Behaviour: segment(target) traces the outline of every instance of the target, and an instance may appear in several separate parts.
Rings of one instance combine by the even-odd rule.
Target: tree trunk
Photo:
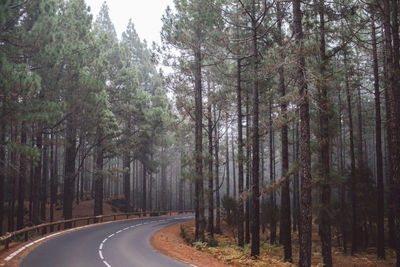
[[[196,220],[195,239],[198,240],[204,241],[205,220],[204,213],[204,207],[203,172],[202,145],[202,119],[203,115],[202,106],[202,88],[201,63],[202,59],[201,50],[200,46],[195,49],[194,58],[195,56],[195,125],[195,141],[196,177],[195,188],[196,192],[195,196],[196,202]]]
[[[301,188],[300,211],[300,231],[299,235],[300,251],[300,257],[299,266],[311,266],[311,252],[312,212],[312,208],[311,189],[312,185],[311,176],[311,162],[310,139],[309,106],[307,82],[305,78],[305,59],[303,53],[303,46],[302,17],[301,4],[300,0],[293,0],[293,31],[298,49],[297,76],[297,82],[299,89],[300,100],[298,105],[300,110],[301,130]]]
[[[49,169],[48,166],[49,166],[48,151],[48,138],[47,134],[44,134],[44,138],[43,155],[42,154],[43,160],[42,178],[41,189],[41,193],[40,191],[41,197],[41,207],[40,211],[41,215],[41,219],[44,223],[46,220],[46,214],[47,194],[47,185]]]
[[[259,154],[259,108],[258,67],[259,61],[258,57],[257,36],[257,22],[255,16],[255,0],[252,0],[252,48],[253,52],[252,63],[252,68],[254,73],[253,88],[253,107],[252,144],[252,150],[253,154],[252,163],[252,192],[253,190],[252,199],[252,206],[253,210],[252,215],[252,238],[251,255],[254,257],[258,257],[260,253],[260,211],[259,213],[260,206],[259,173],[260,158]]]
[[[212,116],[212,109],[210,83],[208,80],[208,92],[207,90],[208,98],[207,108],[208,112],[208,210],[208,231],[210,236],[213,237],[214,231],[214,205],[213,196],[214,192],[213,183],[213,139]]]
[[[291,222],[290,189],[289,177],[286,177],[282,184],[281,191],[280,236],[282,243],[284,247],[284,261],[292,262]],[[279,78],[279,86],[281,94],[282,99],[280,105],[280,115],[282,118],[283,125],[281,125],[281,169],[282,177],[286,176],[286,175],[289,170],[289,155],[288,142],[287,107],[285,96],[286,94],[285,89],[284,69],[281,65],[278,70]],[[277,14],[278,18],[277,22],[278,30],[278,42],[279,46],[282,46],[282,35],[281,31],[283,15],[280,4],[278,1],[277,6]],[[282,53],[281,55],[281,60],[284,60]]]
[[[32,192],[33,210],[32,214],[33,218],[33,223],[37,226],[40,222],[39,214],[40,202],[40,198],[39,200],[40,194],[40,187],[42,171],[42,124],[38,122],[36,130],[36,146],[39,151],[40,151],[40,155],[36,165],[34,169],[34,173],[33,188]]]
[[[50,156],[51,160],[51,166],[50,171],[51,169],[50,184],[50,221],[53,222],[54,220],[54,205],[56,204],[57,200],[57,195],[58,165],[58,145],[57,143],[58,139],[56,135],[54,140],[54,134],[52,130],[51,136],[51,140],[52,140]],[[51,228],[51,231],[53,231],[53,228]]]
[[[124,187],[125,207],[125,212],[129,213],[130,211],[131,213],[130,194],[131,190],[130,189],[130,181],[131,167],[130,169],[131,163],[131,159],[129,151],[124,151],[123,156],[123,168],[124,172],[123,176],[124,182]]]
[[[3,234],[4,209],[4,202],[5,190],[4,186],[5,176],[5,162],[6,156],[5,154],[6,138],[5,134],[7,122],[5,116],[5,106],[6,100],[4,94],[2,104],[3,105],[0,123],[0,236],[4,235]]]
[[[104,180],[103,167],[103,147],[102,143],[103,135],[103,129],[99,126],[97,127],[96,136],[96,141],[97,143],[95,159],[96,159],[95,167],[94,196],[94,216],[102,215],[103,213],[103,186]]]
[[[355,172],[355,166],[354,143],[353,125],[352,106],[352,102],[351,98],[349,80],[347,66],[348,68],[347,61],[347,54],[345,49],[344,55],[345,77],[345,84],[346,90],[347,102],[349,121],[349,131],[350,147],[351,169],[350,175],[351,179],[351,190],[352,212],[352,244],[351,253],[354,254],[357,250],[357,199],[356,194],[357,180]]]
[[[238,133],[238,191],[239,195],[238,199],[239,203],[238,226],[238,246],[244,247],[244,213],[243,192],[243,161],[244,156],[243,153],[243,127],[242,120],[243,116],[242,111],[242,100],[241,77],[241,61],[239,58],[237,61],[237,111]]]
[[[216,197],[216,204],[215,202],[216,210],[216,218],[215,233],[219,234],[221,233],[220,220],[220,195],[219,174],[219,126],[217,121],[216,112],[216,106],[214,106],[214,114],[215,124],[214,128],[215,132],[214,136],[215,142],[215,177]]]
[[[146,185],[147,181],[146,176],[146,172],[147,172],[146,168],[144,164],[142,164],[142,208],[143,216],[146,216],[146,200],[147,202],[146,195],[146,190],[147,192]]]
[[[332,266],[331,241],[331,218],[330,220],[331,209],[330,205],[331,193],[330,182],[331,184],[330,173],[330,154],[329,119],[328,86],[325,78],[326,72],[326,67],[328,63],[328,58],[326,54],[325,33],[325,5],[324,0],[320,0],[319,5],[319,13],[320,23],[319,28],[320,40],[320,64],[319,69],[322,81],[318,83],[320,98],[320,155],[322,164],[321,173],[321,203],[319,216],[320,222],[320,232],[322,247],[323,264],[328,267]]]
[[[246,192],[247,194],[245,199],[245,203],[246,207],[245,210],[245,242],[246,244],[250,243],[250,165],[251,157],[250,136],[250,110],[249,108],[250,104],[249,93],[246,87]]]
[[[72,118],[71,117],[67,120],[66,137],[65,160],[64,171],[65,175],[64,180],[64,216],[65,220],[72,219],[72,214],[74,194],[74,184],[75,176],[76,168],[75,170],[76,148],[76,129]],[[64,227],[69,228],[73,225],[70,223],[66,223]]]
[[[234,138],[233,131],[232,129],[231,136],[231,140],[232,150],[231,148],[232,156],[232,164],[233,182],[233,197],[236,201],[237,197],[237,185],[236,176],[236,172],[235,167],[236,169],[235,161],[235,157],[234,142]]]
[[[275,149],[274,138],[274,134],[272,118],[272,104],[273,98],[272,93],[269,100],[269,151],[270,179],[270,184],[274,184],[275,182],[274,163],[275,165],[275,154],[274,147]],[[271,226],[270,241],[271,245],[276,243],[277,231],[277,219],[278,213],[277,215],[276,198],[276,193],[274,187],[270,195],[270,200],[272,208],[271,215]]]
[[[400,140],[399,136],[400,132],[400,114],[399,116],[400,108],[398,101],[400,96],[400,92],[398,76],[400,74],[399,59],[398,27],[397,20],[395,21],[396,25],[391,25],[390,20],[390,10],[392,7],[389,0],[384,0],[384,16],[385,42],[385,46],[387,78],[387,94],[388,98],[387,102],[389,105],[387,110],[390,112],[390,119],[389,127],[391,135],[391,157],[392,179],[391,193],[393,206],[392,206],[394,213],[394,223],[395,229],[394,233],[396,237],[395,242],[397,257],[397,266],[400,266],[400,223],[398,223],[400,219],[400,169],[399,171],[400,163]],[[393,49],[392,46],[392,30],[393,32]],[[398,7],[396,2],[394,8]]]
[[[10,166],[9,171],[10,177],[9,182],[9,186],[8,190],[10,194],[9,203],[9,211],[8,222],[8,232],[13,232],[14,230],[15,205],[16,192],[17,184],[16,185],[18,175],[16,170],[17,162],[17,152],[15,149],[11,149],[10,154]],[[10,126],[10,138],[12,143],[16,143],[17,139],[18,128],[18,124],[12,125],[15,123],[11,123]]]
[[[372,7],[372,15],[371,13],[372,21],[372,33],[373,63],[374,81],[375,103],[375,129],[376,161],[378,198],[377,203],[377,257],[383,259],[385,258],[385,248],[384,225],[384,196],[383,175],[383,171],[381,135],[381,123],[380,102],[379,79],[379,68],[378,63],[377,48],[375,24],[375,18],[374,7]]]
[[[230,178],[229,161],[229,142],[228,119],[228,115],[227,113],[226,124],[226,195],[229,196],[230,196]]]
[[[20,155],[19,177],[18,197],[17,218],[17,230],[22,229],[24,226],[24,211],[25,189],[26,180],[27,166],[27,157],[26,153],[22,152]],[[21,125],[21,138],[20,143],[21,141],[21,146],[26,146],[27,141],[27,137],[26,133],[27,131],[26,126],[26,122],[22,120]]]

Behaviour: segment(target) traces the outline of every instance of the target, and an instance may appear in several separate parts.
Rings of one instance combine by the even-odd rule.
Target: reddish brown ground
[[[224,267],[229,265],[219,261],[209,254],[203,252],[198,250],[193,247],[186,244],[180,235],[180,224],[176,224],[161,230],[157,232],[152,236],[150,241],[153,247],[158,251],[164,254],[184,262],[187,263],[202,267],[202,266],[207,267],[213,266],[214,267]],[[195,222],[191,221],[184,224],[186,227],[190,228],[194,227],[194,223]]]
[[[244,251],[235,246],[236,242],[233,232],[223,223],[222,226],[223,235],[215,235],[220,246],[216,248],[207,248],[200,251],[184,242],[183,238],[180,235],[181,229],[181,225],[174,225],[158,231],[151,239],[151,243],[159,252],[188,263],[200,266],[231,266],[296,266],[282,261],[283,255],[283,247],[279,246],[273,246],[266,243],[262,246],[261,251],[260,260],[252,260],[249,254],[250,249],[247,245]],[[365,267],[380,266],[384,267],[395,266],[395,255],[393,250],[386,249],[387,260],[377,260],[372,248],[368,253],[362,253],[352,256],[343,254],[340,248],[334,246],[332,250],[334,266],[350,266]],[[320,251],[320,239],[317,233],[318,227],[314,225],[312,239],[313,243],[312,260],[312,266],[322,266],[322,257]],[[293,234],[293,257],[294,263],[298,263],[298,243],[297,234]],[[193,240],[194,232],[194,221],[182,224],[186,232]],[[266,233],[261,236],[261,240],[266,240]]]

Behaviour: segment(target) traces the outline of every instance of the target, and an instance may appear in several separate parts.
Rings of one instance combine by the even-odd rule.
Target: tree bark
[[[330,172],[330,147],[329,124],[329,114],[328,91],[327,79],[325,79],[326,71],[326,67],[328,63],[328,58],[326,54],[325,29],[325,5],[324,0],[320,0],[318,9],[320,21],[319,29],[320,39],[320,74],[322,79],[319,83],[320,103],[320,153],[322,165],[321,172],[321,203],[319,216],[320,222],[320,232],[322,247],[323,264],[328,267],[332,266],[331,239],[331,220],[330,216],[331,212],[331,190],[330,183],[331,185]]]
[[[274,171],[275,159],[275,154],[274,147],[275,149],[274,138],[274,133],[272,117],[272,102],[273,98],[272,93],[269,100],[269,149],[269,155],[270,177],[270,184],[274,184],[275,182],[275,175]],[[275,189],[273,189],[270,195],[270,200],[272,208],[271,215],[271,226],[270,241],[271,245],[276,243],[277,231],[277,216],[276,195]]]
[[[64,180],[64,216],[65,220],[72,219],[72,214],[74,194],[74,184],[76,168],[75,169],[76,149],[76,130],[72,116],[67,120],[66,137],[66,142],[67,142],[65,150],[65,160],[64,171],[65,175]],[[64,227],[69,228],[73,225],[70,223],[66,223]]]
[[[32,193],[33,209],[32,213],[33,219],[33,223],[37,226],[40,222],[39,212],[40,204],[40,187],[42,171],[42,124],[38,122],[36,130],[36,148],[40,151],[39,158],[36,165],[34,169],[34,173],[33,188]]]
[[[282,184],[281,191],[280,236],[284,249],[284,261],[292,262],[291,220],[290,191],[289,177],[287,177]],[[289,170],[289,156],[288,141],[287,108],[285,97],[286,93],[284,73],[284,69],[281,65],[278,70],[279,78],[279,86],[281,95],[280,108],[280,115],[282,118],[283,125],[281,125],[281,169],[282,177],[286,175]],[[282,47],[282,22],[283,16],[280,4],[278,1],[277,6],[278,45]],[[284,60],[282,53],[281,54],[281,60]]]
[[[212,109],[210,83],[208,80],[208,92],[207,90],[208,98],[207,108],[208,114],[208,210],[208,231],[210,236],[213,237],[214,231],[214,205],[213,196],[214,192],[213,183],[213,139],[212,116]]]
[[[349,78],[347,60],[347,53],[345,49],[344,54],[345,80],[346,93],[347,101],[348,112],[349,122],[349,131],[350,147],[351,169],[350,175],[351,183],[351,190],[352,212],[352,244],[351,253],[354,254],[357,250],[357,198],[356,194],[357,182],[357,178],[355,172],[355,166],[354,143],[353,123],[352,108],[352,103],[350,91]]]
[[[229,161],[229,139],[228,122],[228,115],[227,113],[226,124],[226,140],[225,138],[226,144],[225,143],[226,147],[226,192],[227,196],[230,196],[230,178]]]
[[[239,203],[238,229],[238,246],[244,247],[244,214],[243,191],[243,183],[244,185],[243,176],[243,157],[244,159],[243,150],[243,127],[242,120],[243,116],[242,111],[242,99],[241,76],[241,60],[237,58],[237,111],[238,133],[238,191],[239,195],[238,199]]]
[[[252,144],[252,150],[253,154],[252,163],[252,208],[253,212],[252,217],[252,236],[251,255],[254,257],[258,257],[260,253],[260,214],[259,210],[260,202],[259,177],[259,167],[260,163],[259,148],[259,87],[258,67],[259,61],[258,55],[257,36],[257,28],[255,0],[252,0],[252,51],[253,49],[252,65],[254,78],[253,83],[253,107]]]
[[[300,266],[311,266],[311,252],[312,212],[312,208],[311,189],[312,185],[311,176],[311,162],[310,139],[309,106],[307,82],[305,78],[305,59],[303,53],[303,46],[302,17],[301,4],[300,0],[293,0],[293,31],[298,49],[297,76],[297,82],[299,89],[300,100],[298,105],[300,110],[301,128],[301,188],[300,211],[300,231],[299,235],[300,251]]]
[[[221,233],[221,229],[220,218],[221,217],[220,212],[220,195],[219,174],[219,126],[217,121],[216,112],[216,107],[214,104],[214,114],[215,124],[214,128],[215,132],[214,136],[215,144],[215,172],[216,202],[215,204],[216,208],[216,216],[215,233],[219,234]]]
[[[20,155],[19,177],[18,197],[17,218],[17,224],[16,226],[17,230],[22,229],[24,226],[24,211],[25,189],[26,180],[27,166],[27,154],[22,152]],[[20,138],[21,146],[25,146],[27,142],[27,135],[26,122],[22,120],[21,125],[21,133]]]
[[[6,128],[7,123],[5,117],[5,109],[6,98],[4,94],[2,101],[2,105],[3,105],[0,123],[0,236],[4,235],[3,234],[4,209],[4,202],[5,190],[4,186],[5,176],[5,154],[6,138],[5,134]]]
[[[47,194],[47,183],[49,174],[49,170],[48,145],[48,138],[47,134],[44,134],[44,138],[43,153],[42,158],[43,156],[43,161],[42,178],[40,194],[41,196],[41,206],[40,211],[41,221],[45,222],[46,220],[46,214]]]
[[[103,129],[99,126],[97,127],[96,136],[96,141],[97,143],[95,159],[95,166],[94,197],[94,216],[102,215],[103,213],[103,188],[104,178],[103,169],[104,165],[103,160],[103,152],[104,154],[102,142],[103,136]]]
[[[131,201],[130,192],[131,194],[130,185],[130,181],[131,167],[130,169],[131,163],[131,159],[130,152],[128,151],[124,151],[123,156],[123,168],[124,172],[123,176],[124,182],[124,187],[125,207],[125,212],[129,213],[130,211],[131,213],[131,208],[130,199]]]
[[[375,24],[375,16],[374,7],[372,7],[372,13],[371,11],[372,23],[371,27],[372,33],[372,42],[374,82],[375,104],[375,131],[376,161],[377,187],[378,191],[377,208],[377,257],[383,259],[385,258],[385,248],[384,225],[384,197],[383,174],[383,168],[381,134],[381,121],[380,102],[379,79],[379,71],[377,51],[377,46]]]

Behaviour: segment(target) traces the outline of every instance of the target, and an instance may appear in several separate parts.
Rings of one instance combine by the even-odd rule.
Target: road
[[[149,240],[153,233],[163,228],[173,224],[193,219],[192,215],[175,216],[148,218],[115,222],[89,227],[58,236],[45,242],[29,253],[22,262],[20,266],[25,267],[76,267],[80,266],[85,267],[98,267],[102,266],[123,267],[131,266],[144,267],[160,266],[167,267],[183,267],[188,265],[158,253],[152,247]]]

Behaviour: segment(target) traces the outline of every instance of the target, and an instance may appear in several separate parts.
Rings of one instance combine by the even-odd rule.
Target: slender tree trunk
[[[364,160],[363,155],[364,157],[363,146],[363,133],[362,124],[361,99],[360,86],[358,86],[357,89],[357,102],[358,124],[358,132],[357,153],[358,151],[357,163],[358,167],[357,180],[360,184],[364,176],[365,171],[364,168]],[[359,215],[358,220],[357,231],[359,232],[357,242],[358,240],[357,248],[358,246],[358,249],[361,244],[364,250],[367,246],[365,237],[365,233],[363,233],[363,229],[362,225],[366,222],[364,216],[360,216]],[[361,215],[365,214],[361,213]]]
[[[244,157],[243,152],[243,127],[242,120],[243,116],[242,111],[242,99],[241,76],[241,61],[239,58],[237,61],[237,110],[238,132],[238,188],[239,198],[238,196],[239,204],[238,229],[238,246],[244,247],[244,214],[243,191],[243,183],[244,185],[243,176],[243,161]]]
[[[245,210],[245,241],[246,244],[250,243],[250,164],[251,158],[250,137],[250,110],[249,108],[250,104],[249,93],[247,87],[246,89],[246,191],[247,195],[245,199],[245,203],[246,207]]]
[[[205,220],[204,213],[204,207],[203,172],[202,145],[202,119],[203,115],[202,106],[202,87],[201,83],[202,79],[201,72],[201,63],[202,57],[201,52],[201,48],[200,46],[195,49],[194,58],[195,56],[195,120],[196,124],[195,129],[195,148],[196,170],[196,180],[195,184],[196,192],[195,196],[196,200],[196,220],[195,239],[198,240],[204,241]],[[197,33],[198,38],[200,33]]]
[[[232,156],[232,164],[233,182],[233,197],[236,201],[237,197],[237,185],[236,176],[236,172],[235,168],[236,168],[235,162],[235,158],[234,141],[233,131],[232,129],[231,136],[231,140],[232,150],[231,148]]]
[[[325,79],[326,71],[326,66],[328,63],[328,58],[326,54],[325,33],[325,5],[324,0],[320,0],[319,5],[319,13],[320,23],[319,27],[320,33],[320,74],[323,80],[319,82],[320,100],[320,154],[322,163],[321,174],[322,178],[321,193],[321,204],[319,216],[320,222],[320,232],[322,247],[323,264],[328,267],[332,266],[331,241],[331,221],[330,217],[331,211],[330,203],[331,199],[331,189],[330,185],[331,181],[330,176],[330,147],[329,124],[329,114],[328,91],[327,79]]]
[[[227,113],[226,124],[226,160],[226,192],[227,196],[230,196],[230,178],[229,161],[229,139],[228,122],[228,115]]]
[[[34,169],[34,173],[33,188],[32,192],[33,208],[33,223],[37,226],[40,222],[39,212],[40,204],[40,186],[42,171],[42,124],[38,122],[36,130],[36,146],[39,151],[40,151],[40,155],[36,165]]]
[[[305,59],[303,53],[302,13],[300,0],[293,0],[293,31],[298,49],[297,76],[297,82],[299,89],[300,100],[299,103],[301,126],[301,188],[300,211],[300,231],[299,235],[300,251],[300,266],[311,266],[311,252],[312,212],[312,208],[311,189],[312,185],[311,176],[311,162],[310,139],[309,106],[307,82],[305,78]]]
[[[64,180],[64,216],[65,220],[72,219],[72,214],[74,194],[74,184],[76,168],[75,169],[76,149],[76,130],[72,117],[67,120],[66,138],[65,159],[64,171],[65,175]],[[70,223],[66,223],[64,227],[69,228],[73,225]]]
[[[300,195],[299,189],[300,185],[299,182],[299,178],[298,171],[295,171],[294,176],[293,189],[294,187],[293,194],[293,211],[294,209],[293,216],[293,231],[296,233],[299,227],[299,193]],[[294,139],[293,148],[293,162],[298,162],[299,154],[299,124],[296,120],[295,125],[295,126],[293,130],[293,141]]]
[[[391,14],[390,10],[392,7],[389,0],[384,0],[384,16],[385,44],[387,79],[387,94],[388,98],[387,102],[389,105],[387,110],[390,112],[390,119],[389,127],[391,135],[391,157],[392,179],[391,193],[393,206],[392,207],[394,212],[395,242],[397,257],[397,266],[400,266],[400,197],[400,147],[400,130],[399,126],[400,120],[400,107],[398,100],[400,96],[399,79],[400,70],[399,63],[399,54],[398,29],[397,20],[395,19],[396,25],[391,25],[390,20]],[[393,48],[392,45],[392,31],[393,33]],[[396,2],[394,8],[398,7]]]
[[[208,209],[209,207],[208,214],[208,231],[210,236],[213,237],[214,231],[214,206],[213,195],[214,191],[213,184],[213,139],[212,116],[212,108],[210,87],[210,83],[208,80],[208,101],[207,105],[208,115]]]
[[[351,190],[352,212],[352,244],[351,253],[354,254],[357,250],[357,198],[356,196],[357,180],[355,172],[355,166],[354,143],[353,125],[352,106],[352,102],[351,98],[349,80],[347,66],[348,68],[347,61],[347,54],[345,50],[344,54],[345,76],[345,84],[346,90],[347,102],[349,121],[349,131],[350,147],[351,169],[350,175],[351,179]]]
[[[15,205],[16,193],[17,184],[16,186],[17,177],[17,173],[16,169],[17,163],[17,153],[15,149],[11,149],[10,154],[10,163],[9,161],[10,166],[9,171],[10,175],[9,184],[9,188],[8,190],[10,194],[9,203],[9,207],[8,228],[8,232],[13,232],[14,230]],[[12,143],[16,143],[18,128],[17,124],[11,123],[10,126],[10,138],[12,142]]]
[[[274,165],[275,160],[274,141],[274,134],[272,116],[272,102],[273,98],[272,93],[269,99],[269,154],[270,176],[270,183],[273,184],[275,183]],[[270,195],[270,201],[272,206],[271,215],[271,226],[270,241],[271,245],[276,243],[277,231],[277,216],[276,195],[275,189],[274,187]]]
[[[49,173],[49,169],[48,146],[48,135],[44,133],[44,137],[43,156],[42,154],[43,160],[42,178],[41,189],[41,207],[40,211],[41,215],[41,219],[44,223],[46,220],[46,214],[47,194],[47,184]]]
[[[81,162],[82,160],[82,166],[80,174],[81,178],[80,179],[80,193],[79,198],[76,199],[83,201],[84,199],[84,184],[85,184],[87,179],[86,176],[86,167],[85,148],[85,138],[82,137],[82,144],[81,151],[82,157]]]
[[[167,175],[166,171],[165,152],[165,148],[164,145],[161,149],[161,203],[161,209],[163,210],[167,210],[167,194],[168,196],[167,189]]]
[[[0,123],[0,236],[4,235],[3,234],[4,209],[4,202],[5,190],[4,186],[5,176],[5,164],[6,154],[5,156],[6,150],[5,151],[6,142],[6,138],[5,134],[7,122],[5,116],[6,111],[5,110],[6,98],[4,94],[2,101],[2,105],[3,105]]]
[[[219,173],[219,126],[217,121],[216,112],[216,107],[214,104],[214,114],[215,124],[214,128],[215,132],[214,136],[215,142],[215,177],[216,197],[216,204],[215,202],[216,210],[216,218],[215,233],[219,234],[221,233],[221,229],[220,218],[221,217],[220,212],[220,194]]]
[[[146,165],[142,164],[142,208],[143,216],[146,216],[146,200],[147,202],[146,195],[146,190],[147,192],[146,185],[147,181],[146,176],[147,171],[145,166]]]
[[[131,159],[130,152],[128,151],[124,151],[123,156],[123,167],[124,173],[123,177],[124,181],[124,187],[125,207],[125,212],[129,213],[130,211],[131,213],[131,206],[130,202],[131,198],[130,194],[131,192],[130,185],[130,181],[131,167],[130,169],[131,163]]]
[[[253,190],[252,199],[252,206],[253,210],[252,219],[252,238],[251,255],[254,257],[258,257],[260,253],[260,206],[259,173],[260,156],[259,155],[259,108],[258,67],[259,61],[258,57],[257,36],[257,22],[255,18],[256,9],[255,4],[255,0],[252,0],[252,49],[253,51],[252,66],[254,74],[253,89],[253,114],[252,137],[252,150],[253,154],[252,163],[252,192]]]
[[[24,211],[25,189],[26,180],[27,168],[27,154],[22,152],[20,155],[19,177],[18,198],[17,219],[17,230],[22,229],[24,226]],[[27,140],[27,135],[26,122],[22,120],[21,125],[21,138],[20,143],[21,141],[21,146],[26,146]]]
[[[284,246],[284,261],[292,262],[291,222],[290,189],[289,177],[287,177],[282,184],[281,191],[281,198],[280,237]],[[283,125],[281,125],[281,169],[282,177],[286,176],[286,175],[289,170],[289,160],[288,137],[287,112],[287,104],[285,98],[286,92],[284,74],[284,69],[282,65],[278,70],[279,78],[279,86],[281,94],[282,99],[280,105],[281,112],[280,116],[282,116]],[[277,14],[278,18],[277,23],[279,33],[278,36],[278,44],[282,47],[282,35],[281,31],[283,15],[281,8],[280,3],[277,3]],[[283,56],[281,55],[283,60]]]
[[[393,133],[393,139],[392,143],[395,147],[394,153],[392,157],[394,165],[392,165],[393,171],[393,179],[392,192],[395,217],[395,221],[394,225],[396,229],[394,230],[396,241],[397,266],[400,267],[400,163],[400,142],[399,138],[400,130],[400,104],[397,102],[400,97],[400,44],[399,31],[398,8],[398,0],[392,0],[392,21],[393,25],[391,26],[393,38],[393,73],[392,77],[393,81],[393,86],[388,88],[393,88],[393,94],[389,92],[391,99],[396,99],[393,103],[393,110],[394,114],[392,123],[394,128],[392,129]],[[386,1],[384,1],[385,5],[385,16],[389,14],[386,10]],[[388,21],[389,25],[391,20],[387,21],[385,17],[385,29]]]
[[[372,19],[372,35],[373,57],[374,84],[375,100],[375,139],[376,151],[377,183],[378,192],[377,209],[377,249],[377,254],[378,258],[385,259],[385,248],[384,225],[384,195],[383,176],[383,172],[381,130],[381,123],[380,102],[379,79],[379,68],[378,63],[377,48],[375,24],[375,17],[374,8],[371,15]]]
[[[103,213],[103,191],[104,175],[103,170],[104,166],[103,157],[103,147],[102,143],[103,135],[103,130],[99,125],[97,128],[96,136],[97,148],[96,146],[95,165],[94,198],[94,214],[95,216],[102,215]]]
[[[340,203],[341,215],[340,224],[342,237],[343,247],[343,251],[346,255],[347,251],[347,231],[346,218],[347,214],[346,195],[346,182],[342,182],[341,186],[340,187]],[[343,108],[342,103],[341,93],[341,89],[339,86],[338,94],[339,106],[338,110],[339,114],[339,143],[340,165],[340,173],[343,174],[344,172],[345,160],[343,150],[343,145],[342,122],[343,118],[342,111]]]
[[[58,139],[56,135],[54,139],[54,134],[52,129],[51,138],[52,142],[51,143],[50,160],[51,158],[51,166],[50,171],[51,169],[50,184],[50,221],[53,222],[54,220],[54,205],[56,204],[57,198],[57,188],[58,160],[58,154],[57,156],[58,151],[57,147],[58,145],[57,143]],[[51,231],[55,230],[51,227]]]

